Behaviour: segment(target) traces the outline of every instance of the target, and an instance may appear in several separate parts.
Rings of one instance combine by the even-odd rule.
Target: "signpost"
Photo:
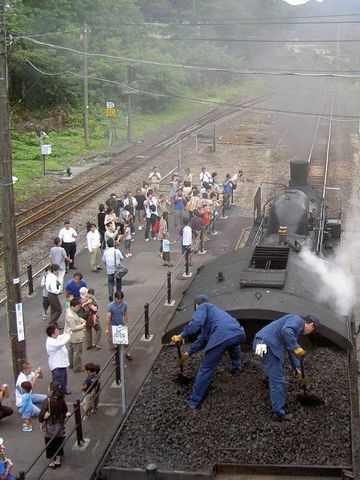
[[[120,365],[121,387],[121,395],[122,413],[125,414],[126,412],[126,403],[125,380],[124,357],[125,356],[124,345],[128,345],[128,327],[123,325],[117,326],[112,326],[112,343],[118,347],[119,351]]]
[[[46,165],[45,158],[46,160],[46,155],[50,155],[52,152],[51,145],[49,144],[41,144],[42,163],[42,175],[45,176],[46,174]]]
[[[115,103],[111,101],[107,101],[106,104],[105,114],[106,116],[109,120],[109,143],[108,145],[109,149],[112,143],[113,135],[117,141],[117,137],[116,130],[114,123],[114,119],[116,116],[116,112]]]

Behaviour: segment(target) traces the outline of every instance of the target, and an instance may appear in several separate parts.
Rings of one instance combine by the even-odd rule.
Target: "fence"
[[[152,337],[151,332],[151,319],[157,311],[160,305],[172,307],[175,303],[173,296],[173,285],[180,278],[189,278],[193,275],[190,271],[190,252],[186,251],[181,257],[176,265],[168,272],[165,280],[151,299],[144,304],[144,308],[142,312],[131,327],[128,332],[130,340],[127,349],[127,354],[142,334],[144,340],[150,340]],[[70,420],[74,420],[74,425],[67,434],[63,443],[47,464],[36,477],[38,479],[42,478],[48,468],[49,463],[54,460],[59,451],[72,439],[74,434],[76,434],[76,444],[80,450],[86,442],[86,440],[83,435],[82,422],[87,412],[81,413],[86,393],[82,398],[77,400],[73,404],[73,410],[69,417],[66,418],[65,424],[69,425]],[[111,355],[104,366],[96,377],[97,380],[101,381],[101,387],[94,397],[94,399],[100,396],[110,379],[115,376],[115,383],[119,385],[121,381],[120,374],[120,357],[118,351]],[[193,250],[201,254],[206,253],[204,249],[204,241],[207,234],[216,234],[216,224],[218,215],[214,214],[210,222],[201,229],[197,238],[193,244]],[[32,463],[25,472],[20,472],[18,479],[26,480],[46,450],[46,445],[35,458]],[[233,200],[233,195],[225,196],[220,209],[223,218],[226,218],[226,212]],[[28,285],[29,289],[33,291],[33,278],[44,270],[44,267],[33,275],[32,273],[33,267],[28,265],[27,272],[30,278],[23,284]],[[49,441],[47,445],[56,437],[56,433]]]

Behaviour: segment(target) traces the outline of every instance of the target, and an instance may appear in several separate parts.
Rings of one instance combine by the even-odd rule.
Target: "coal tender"
[[[359,425],[357,378],[357,363],[352,343],[352,323],[348,317],[338,315],[334,307],[319,299],[319,278],[302,262],[300,250],[308,243],[311,249],[320,255],[328,253],[339,238],[341,229],[340,218],[330,218],[326,207],[317,193],[307,183],[307,164],[293,164],[290,186],[282,191],[263,209],[259,192],[256,198],[257,218],[247,244],[243,249],[219,258],[200,269],[184,295],[180,307],[167,326],[163,339],[163,346],[146,381],[139,392],[106,455],[102,464],[101,475],[108,479],[130,479],[157,478],[161,479],[268,478],[360,478],[358,460],[360,430]],[[171,336],[179,334],[192,316],[195,296],[200,292],[240,321],[246,332],[247,344],[242,347],[243,372],[239,375],[231,375],[226,357],[220,363],[207,396],[200,409],[189,409],[186,403],[192,388],[191,382],[178,382],[179,368],[176,362],[177,350],[170,342]],[[310,312],[320,318],[321,324],[316,332],[299,340],[306,353],[307,390],[322,401],[308,406],[297,399],[301,390],[289,364],[284,363],[287,371],[287,397],[286,410],[293,415],[288,422],[274,422],[270,408],[268,387],[259,360],[251,350],[255,334],[268,323],[290,313],[304,316]],[[201,354],[190,357],[182,373],[187,379],[195,376],[201,358]]]

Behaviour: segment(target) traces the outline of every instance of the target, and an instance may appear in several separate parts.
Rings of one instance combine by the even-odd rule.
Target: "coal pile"
[[[179,368],[176,364],[176,349],[172,347],[163,347],[126,423],[107,460],[107,466],[134,468],[144,468],[149,463],[156,463],[158,468],[192,470],[209,469],[216,463],[296,464],[309,465],[351,465],[350,420],[350,402],[347,372],[348,368],[347,355],[341,352],[324,348],[309,353],[304,360],[309,380],[308,390],[322,398],[324,403],[317,407],[303,407],[295,398],[301,390],[287,365],[287,412],[294,415],[290,422],[274,422],[270,409],[268,391],[259,360],[251,353],[243,354],[244,369],[240,375],[230,375],[228,361],[225,356],[218,368],[208,395],[200,409],[192,410],[185,404],[191,390],[191,385],[179,385],[174,382]],[[192,356],[185,366],[186,375],[194,376],[202,354]]]

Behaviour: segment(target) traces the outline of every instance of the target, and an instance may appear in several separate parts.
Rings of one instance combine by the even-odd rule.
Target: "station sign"
[[[112,326],[112,343],[116,345],[128,345],[128,327],[123,325],[118,325],[120,326]]]

